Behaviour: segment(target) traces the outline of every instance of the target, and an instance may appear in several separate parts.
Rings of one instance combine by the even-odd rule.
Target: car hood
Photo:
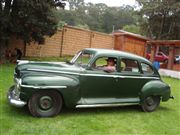
[[[61,73],[79,73],[84,70],[84,68],[74,65],[66,63],[67,62],[43,62],[27,61],[20,61],[15,69],[15,75],[16,73],[17,77],[20,77],[20,75],[31,72],[36,72],[37,75],[37,71],[39,73],[56,73],[54,74]]]

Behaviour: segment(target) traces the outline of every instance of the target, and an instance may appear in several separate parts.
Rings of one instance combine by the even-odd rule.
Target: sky
[[[134,6],[136,4],[135,0],[84,0],[87,4],[87,2],[96,3],[104,3],[109,6],[116,6],[129,5]]]

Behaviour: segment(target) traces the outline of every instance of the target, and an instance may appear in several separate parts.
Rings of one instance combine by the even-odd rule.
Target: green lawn
[[[125,134],[132,135],[179,135],[180,133],[180,80],[169,78],[163,78],[164,81],[171,85],[172,89],[172,93],[175,97],[175,100],[170,100],[167,102],[161,102],[160,106],[157,111],[150,113],[146,113],[142,112],[138,106],[121,107],[111,108],[82,109],[76,109],[72,110],[64,109],[58,116],[51,118],[35,118],[31,116],[26,108],[16,108],[8,105],[6,99],[6,94],[8,89],[13,83],[13,72],[15,65],[1,65],[0,68],[0,135],[16,135],[20,134],[27,135],[25,134],[40,135],[127,135]]]

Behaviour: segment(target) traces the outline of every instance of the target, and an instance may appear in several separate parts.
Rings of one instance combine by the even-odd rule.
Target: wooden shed
[[[143,36],[136,34],[121,30],[118,30],[113,33],[115,39],[114,42],[114,48],[115,50],[119,50],[128,52],[139,55],[140,56],[146,57],[145,56],[146,52],[146,43],[149,39]]]
[[[167,53],[169,54],[168,58],[168,62],[164,67],[164,68],[168,68],[168,69],[180,71],[180,64],[175,64],[174,61],[175,55],[180,55],[180,40],[150,40],[152,41],[148,41],[147,44],[148,45],[152,46],[151,47],[151,56],[154,56],[149,59],[152,61],[154,61],[154,57],[156,53],[157,52],[159,51],[159,47],[161,46],[165,46],[168,47],[169,52]]]

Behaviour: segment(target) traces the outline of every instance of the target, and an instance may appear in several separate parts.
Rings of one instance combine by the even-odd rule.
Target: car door
[[[139,94],[140,91],[143,85],[142,80],[143,79],[142,76],[139,66],[138,61],[131,59],[123,58],[121,59],[120,68],[120,72],[118,74],[118,88],[119,94],[117,94],[117,98],[123,98],[128,101],[131,102],[136,102],[138,100]]]
[[[81,95],[83,99],[85,104],[93,104],[102,103],[100,104],[107,103],[111,103],[115,102],[115,96],[117,89],[118,84],[117,75],[117,71],[113,72],[107,72],[101,69],[102,66],[106,63],[105,61],[106,58],[101,57],[105,60],[100,60],[100,63],[102,64],[98,65],[93,63],[92,65],[96,65],[96,68],[95,66],[90,69],[86,70],[85,73],[81,74],[80,81],[81,81],[81,85],[80,87],[81,91]],[[115,59],[117,59],[116,57]]]
[[[159,79],[159,75],[155,72],[152,66],[146,63],[142,62],[138,62],[137,60],[122,58],[121,61],[120,67],[120,71],[118,74],[119,81],[118,85],[119,89],[119,94],[117,94],[117,98],[120,99],[120,98],[124,99],[125,102],[137,102],[139,101],[139,97],[141,93],[141,91],[144,85],[148,82],[152,80],[156,80]]]

